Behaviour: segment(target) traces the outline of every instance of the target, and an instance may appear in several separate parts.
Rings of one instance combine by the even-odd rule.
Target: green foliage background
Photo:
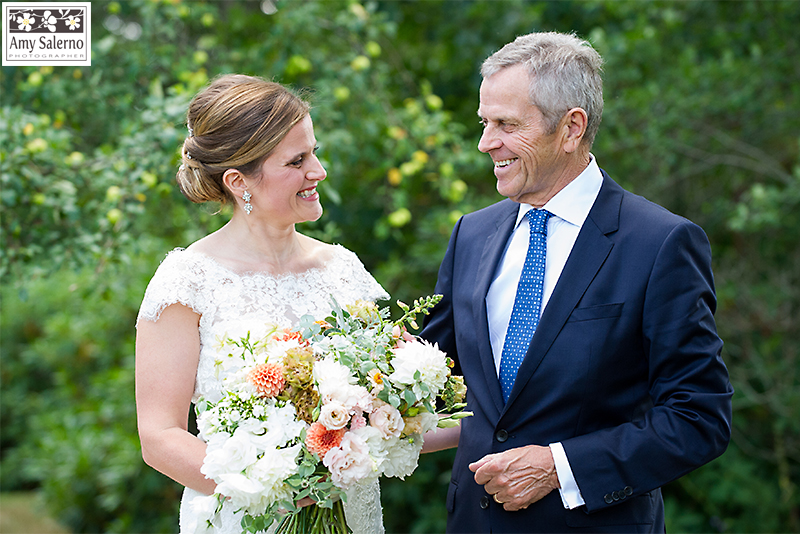
[[[508,1],[234,2],[137,0],[126,2],[92,2],[92,67],[3,67],[0,75],[1,293],[0,490],[42,488],[51,512],[76,532],[174,532],[180,487],[143,464],[137,439],[133,393],[134,317],[148,280],[168,249],[188,244],[227,221],[214,207],[189,204],[173,184],[188,99],[213,76],[231,71],[259,75],[311,91],[316,132],[329,177],[321,187],[325,216],[300,230],[353,249],[393,296],[404,300],[431,293],[452,225],[459,215],[498,200],[489,158],[477,151],[478,66],[484,58],[517,35],[538,30],[574,31],[590,40],[606,59],[604,120],[593,150],[603,168],[622,185],[700,224],[711,238],[719,302],[717,320],[736,393],[733,443],[723,457],[664,488],[670,532],[800,532],[800,363],[799,353],[800,255],[800,42],[794,37],[800,24],[800,4],[794,1],[685,2],[601,0],[544,2]],[[388,532],[443,532],[444,502],[452,452],[425,456],[412,478],[382,484]]]

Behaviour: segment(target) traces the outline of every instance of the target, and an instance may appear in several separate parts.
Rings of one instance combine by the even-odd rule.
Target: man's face
[[[528,97],[529,77],[523,65],[516,65],[501,70],[483,81],[480,90],[480,103],[478,114],[484,126],[484,130],[478,145],[479,150],[490,155],[493,159],[498,192],[514,201],[527,203],[540,207],[564,186],[564,172],[567,166],[566,154],[562,149],[562,136],[559,128],[553,133],[548,133],[542,114],[537,107],[531,104]]]

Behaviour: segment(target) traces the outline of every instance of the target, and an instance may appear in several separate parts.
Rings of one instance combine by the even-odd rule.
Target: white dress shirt
[[[545,274],[541,309],[543,313],[569,256],[582,226],[598,195],[603,179],[595,159],[592,155],[590,162],[583,172],[546,203],[542,208],[552,213],[547,226]],[[503,347],[522,270],[527,253],[530,234],[528,219],[523,216],[533,207],[527,204],[520,204],[516,225],[510,237],[485,300],[489,325],[490,341],[498,376]],[[550,447],[554,457],[557,472],[561,486],[560,493],[565,507],[571,509],[585,504],[573,475],[563,448],[560,443],[552,443]]]

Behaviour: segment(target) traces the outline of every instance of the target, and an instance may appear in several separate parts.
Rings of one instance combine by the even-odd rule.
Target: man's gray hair
[[[485,79],[505,68],[521,64],[526,68],[529,76],[529,99],[542,113],[550,133],[554,132],[560,120],[569,109],[580,107],[588,114],[588,121],[583,140],[590,148],[601,123],[603,108],[602,81],[601,75],[603,60],[590,43],[571,34],[552,32],[542,32],[520,36],[487,58],[481,66],[481,75]]]

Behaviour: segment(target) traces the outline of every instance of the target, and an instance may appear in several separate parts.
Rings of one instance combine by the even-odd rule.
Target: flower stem
[[[315,505],[305,507],[295,512],[286,515],[277,528],[276,534],[352,534],[352,530],[347,525],[342,501],[340,500],[334,503],[332,508],[325,508]]]

